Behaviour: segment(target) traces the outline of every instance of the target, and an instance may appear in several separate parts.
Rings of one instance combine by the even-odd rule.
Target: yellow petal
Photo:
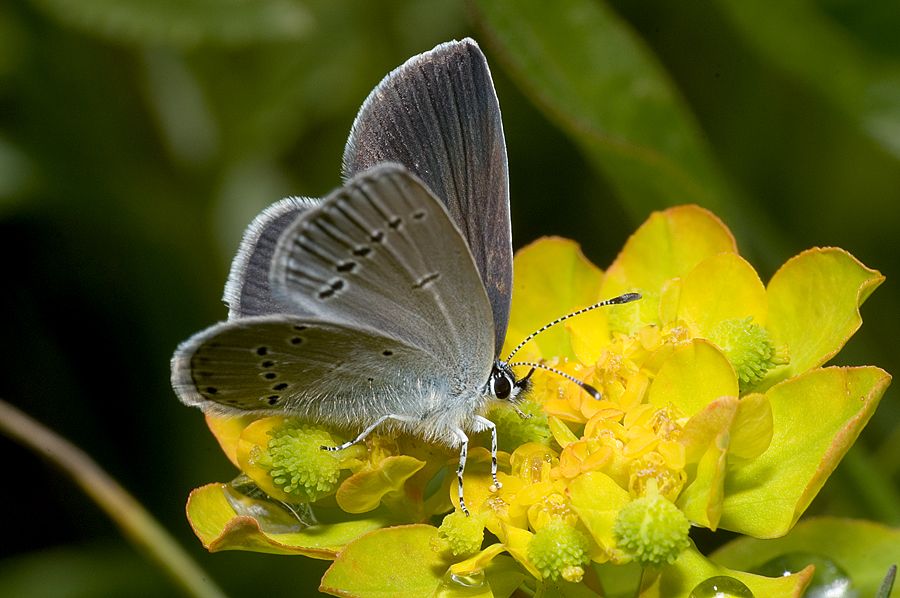
[[[240,467],[237,456],[237,445],[241,434],[246,426],[260,417],[255,415],[237,416],[218,416],[207,412],[205,419],[208,426],[225,454],[228,458],[236,467]]]
[[[659,292],[667,279],[684,276],[705,258],[723,252],[736,252],[736,244],[728,228],[712,213],[697,206],[690,205],[676,207],[652,214],[649,218],[629,239],[622,251],[608,270],[601,289],[601,295],[612,296],[632,290]]]
[[[399,455],[385,458],[376,465],[374,469],[362,470],[349,477],[341,484],[336,493],[336,499],[340,508],[349,513],[364,513],[375,509],[387,494],[402,492],[405,482],[417,472],[425,466],[425,462],[406,455]]]
[[[724,396],[738,396],[739,391],[738,382],[732,366],[721,352],[713,345],[705,340],[695,339],[689,343],[676,348],[662,364],[656,377],[649,388],[649,403],[661,408],[673,404],[684,413],[690,415],[696,413],[717,398]]]
[[[578,436],[559,418],[551,415],[548,419],[548,425],[555,441],[563,448],[578,440]]]
[[[814,248],[793,257],[778,270],[768,285],[769,317],[768,328],[776,340],[787,344],[790,362],[786,367],[776,369],[763,383],[762,388],[766,388],[779,381],[804,372],[826,362],[837,353],[862,324],[859,307],[885,279],[878,271],[868,268],[847,252],[836,248]]]
[[[780,537],[789,531],[812,501],[865,426],[890,382],[890,375],[875,366],[816,369],[773,386],[765,393],[771,405],[773,422],[773,437],[765,452],[751,461],[729,470],[726,480],[726,496],[721,524],[724,528],[761,538]]]
[[[567,488],[570,504],[586,527],[597,544],[608,551],[614,549],[613,529],[619,510],[631,501],[629,493],[616,483],[613,479],[601,472],[589,472],[581,475],[570,481]]]
[[[763,453],[768,447],[772,439],[774,431],[773,424],[772,408],[767,396],[763,394],[756,393],[741,398],[731,431],[731,443],[729,451],[729,459],[742,460],[751,460]]]
[[[556,237],[545,237],[517,251],[514,260],[515,275],[513,286],[510,320],[504,350],[504,355],[529,334],[551,321],[576,309],[592,304],[598,300],[602,272],[585,258],[578,245],[573,241]],[[534,341],[543,357],[558,356],[573,356],[568,336],[563,326],[557,326],[539,335]],[[601,313],[592,320],[595,325],[603,317]],[[601,339],[609,336],[602,333],[595,338]]]
[[[724,493],[724,483],[730,439],[730,432],[738,407],[739,399],[733,397],[724,397],[712,402],[688,421],[683,430],[682,442],[685,446],[689,477],[692,481],[686,486],[677,500],[677,504],[691,521],[714,530],[717,528],[721,516]]]
[[[503,544],[496,543],[489,546],[473,556],[463,561],[453,564],[450,568],[451,574],[464,576],[476,574],[482,572],[488,565],[492,559],[507,549]]]
[[[693,324],[701,333],[709,333],[720,321],[752,317],[755,324],[765,326],[767,311],[767,301],[766,290],[753,267],[745,260],[735,253],[722,253],[707,258],[698,264],[688,275],[683,278],[679,300],[678,317]]]
[[[502,524],[500,532],[498,536],[501,540],[509,553],[517,561],[536,579],[541,579],[541,574],[530,561],[527,556],[527,552],[528,546],[534,534],[522,528],[510,525]]]

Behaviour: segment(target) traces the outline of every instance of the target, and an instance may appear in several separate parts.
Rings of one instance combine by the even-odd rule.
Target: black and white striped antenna
[[[568,319],[604,306],[628,303],[641,298],[640,293],[632,292],[608,299],[577,310],[554,320],[548,323],[529,335],[512,350],[504,362],[510,367],[525,366],[532,368],[529,372],[517,385],[524,388],[527,381],[536,369],[542,369],[556,374],[574,383],[597,400],[601,400],[601,393],[593,386],[576,378],[565,372],[538,362],[522,361],[509,363],[510,359],[531,340],[544,331]]]

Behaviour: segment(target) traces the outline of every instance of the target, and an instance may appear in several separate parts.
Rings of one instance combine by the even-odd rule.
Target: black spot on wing
[[[340,291],[345,288],[346,284],[343,279],[332,279],[326,287],[321,289],[318,294],[318,299],[326,299],[335,296]]]
[[[413,286],[414,289],[421,289],[425,287],[436,280],[440,277],[440,272],[432,272],[420,278]]]

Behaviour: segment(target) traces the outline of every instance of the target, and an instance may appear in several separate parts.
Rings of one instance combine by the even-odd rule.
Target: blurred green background
[[[629,234],[653,209],[694,201],[714,209],[734,231],[742,251],[766,281],[783,261],[808,246],[839,245],[889,278],[862,309],[866,324],[835,361],[841,364],[874,364],[898,373],[900,326],[900,5],[896,0],[789,0],[777,3],[644,1],[481,2],[300,0],[15,0],[0,5],[0,248],[4,273],[0,395],[84,448],[142,502],[230,594],[299,593],[316,587],[326,562],[244,553],[207,554],[189,531],[183,503],[191,488],[235,475],[196,412],[179,404],[169,386],[169,358],[178,342],[226,315],[220,299],[229,263],[244,227],[263,206],[286,195],[322,196],[338,184],[341,151],[359,103],[385,74],[411,56],[449,39],[474,36],[491,63],[504,118],[509,157],[515,247],[548,234],[574,237],[601,268],[609,264]],[[173,586],[119,535],[116,528],[72,483],[22,447],[0,438],[4,465],[4,540],[0,553],[0,594],[20,596],[152,596],[173,593]],[[900,408],[890,390],[871,423],[810,510],[900,524]]]

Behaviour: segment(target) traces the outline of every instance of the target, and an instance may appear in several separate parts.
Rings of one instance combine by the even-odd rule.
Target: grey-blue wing
[[[229,309],[229,319],[265,314],[289,312],[291,305],[281,303],[272,296],[269,277],[274,249],[281,234],[298,216],[316,204],[318,200],[290,197],[273,204],[261,212],[247,228],[231,267],[223,298]]]
[[[420,178],[444,204],[468,243],[490,301],[495,333],[495,355],[501,350],[508,322],[512,280],[512,262],[507,159],[499,105],[485,57],[472,39],[445,43],[412,58],[387,76],[368,97],[355,120],[343,157],[343,174],[346,179],[385,160],[400,163]]]
[[[383,164],[361,173],[302,215],[283,231],[274,252],[270,279],[273,295],[279,303],[290,304],[290,312],[365,330],[375,330],[422,350],[446,366],[454,394],[473,394],[487,383],[494,356],[494,332],[490,303],[467,245],[441,202],[415,177],[398,164]]]
[[[403,414],[418,417],[447,399],[449,377],[444,366],[427,353],[402,341],[371,330],[284,314],[240,318],[220,323],[198,333],[180,345],[172,359],[172,384],[183,403],[217,413],[291,413],[339,425],[364,426],[385,414]]]

